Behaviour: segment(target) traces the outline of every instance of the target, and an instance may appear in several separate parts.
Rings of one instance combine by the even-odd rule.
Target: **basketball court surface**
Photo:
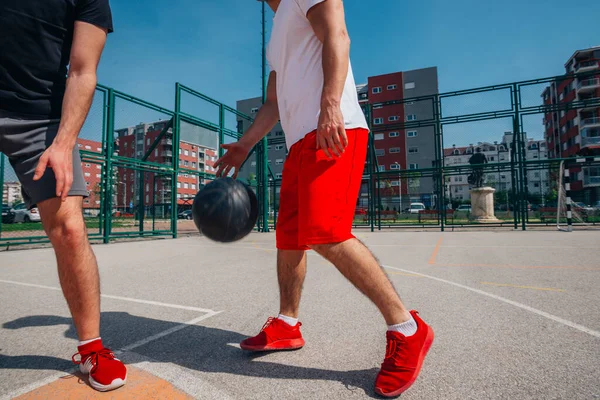
[[[75,334],[57,279],[52,249],[16,250],[0,254],[0,399],[350,399],[377,398],[372,385],[385,352],[385,323],[373,305],[357,291],[328,263],[311,252],[300,316],[306,347],[295,352],[251,354],[239,350],[239,341],[258,332],[266,319],[279,311],[273,234],[252,234],[242,241],[231,245],[215,244],[201,237],[95,245],[100,266],[103,296],[102,338],[129,366],[127,386],[111,393],[95,393],[74,370],[70,358],[76,348]],[[437,335],[418,381],[401,399],[600,399],[600,236],[598,232],[567,233],[546,231],[512,232],[393,232],[369,233],[361,230],[356,234],[377,254],[407,306],[417,309]]]

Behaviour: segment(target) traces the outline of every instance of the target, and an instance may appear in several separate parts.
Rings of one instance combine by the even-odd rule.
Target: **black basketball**
[[[258,218],[258,202],[255,194],[251,188],[240,182],[230,178],[222,178],[211,182],[198,192],[194,199],[192,213],[194,222],[199,231],[210,239],[219,242],[232,242],[242,239],[252,231]]]

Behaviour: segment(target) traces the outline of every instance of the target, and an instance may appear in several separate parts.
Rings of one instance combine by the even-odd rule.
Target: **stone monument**
[[[474,155],[470,158],[469,162],[472,166],[472,173],[469,177],[468,182],[474,186],[471,190],[471,219],[477,222],[484,223],[492,223],[499,222],[494,213],[494,197],[495,189],[491,187],[487,187],[483,186],[484,178],[484,170],[483,166],[487,163],[487,157],[482,153],[479,147]]]

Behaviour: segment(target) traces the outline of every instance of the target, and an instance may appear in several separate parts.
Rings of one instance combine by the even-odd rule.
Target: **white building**
[[[12,205],[16,202],[22,201],[21,188],[21,184],[18,182],[5,182],[3,186],[2,204]]]
[[[470,157],[479,150],[487,157],[488,165],[509,163],[513,158],[511,147],[513,136],[512,132],[507,132],[503,136],[501,141],[492,143],[486,142],[481,142],[464,147],[453,147],[444,149],[444,162],[446,167],[459,166],[468,166]],[[468,174],[446,176],[446,195],[448,199],[462,201],[470,199],[470,191],[471,187],[468,182]],[[547,169],[535,170],[531,167],[527,173],[527,183],[529,194],[544,196],[550,188],[549,179],[549,173]],[[497,172],[485,172],[485,184],[494,188],[498,191],[509,191],[512,187],[512,179],[510,170],[508,166],[498,165]],[[547,159],[548,153],[546,141],[529,139],[526,146],[526,160]]]

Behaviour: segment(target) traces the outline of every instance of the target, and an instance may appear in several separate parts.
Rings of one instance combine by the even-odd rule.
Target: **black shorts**
[[[57,134],[60,121],[56,119],[50,120],[28,120],[8,117],[0,113],[0,152],[6,154],[21,184],[22,195],[25,203],[29,208],[34,207],[39,202],[56,197],[56,178],[51,168],[47,168],[41,179],[37,181],[33,180],[34,173],[41,155],[52,143]],[[75,146],[73,152],[73,184],[68,196],[80,196],[87,197],[88,193],[83,173],[78,147]]]

